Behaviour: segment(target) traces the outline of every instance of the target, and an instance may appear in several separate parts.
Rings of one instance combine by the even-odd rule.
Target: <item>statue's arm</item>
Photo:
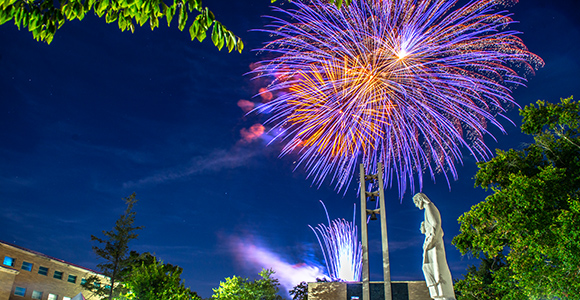
[[[440,215],[438,211],[435,207],[430,207],[433,205],[429,205],[425,207],[425,225],[426,237],[424,247],[426,250],[430,249],[434,247],[437,241],[436,237],[440,235],[441,227],[441,219]]]

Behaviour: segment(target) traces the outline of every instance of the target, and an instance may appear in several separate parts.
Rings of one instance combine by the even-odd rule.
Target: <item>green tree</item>
[[[37,41],[44,41],[50,44],[57,30],[63,26],[65,21],[82,20],[89,11],[101,17],[105,16],[106,23],[116,22],[122,31],[128,30],[135,31],[136,24],[143,26],[147,22],[152,30],[159,26],[161,19],[165,18],[169,27],[174,17],[177,17],[177,28],[182,31],[186,28],[190,13],[196,14],[188,30],[192,41],[197,38],[201,43],[206,37],[211,27],[211,40],[220,51],[225,45],[229,52],[236,48],[240,53],[243,49],[243,42],[215,18],[213,13],[206,7],[202,6],[201,0],[173,0],[173,3],[166,4],[163,0],[62,0],[58,1],[48,0],[0,0],[0,25],[12,20],[18,28],[27,27]]]
[[[211,40],[220,51],[225,45],[230,53],[234,49],[241,53],[244,47],[242,40],[229,30],[220,22],[216,20],[214,15],[208,8],[202,6],[201,0],[173,0],[173,3],[166,3],[162,0],[62,0],[58,1],[48,0],[0,0],[0,25],[12,20],[19,30],[23,27],[28,29],[36,40],[51,43],[57,30],[61,28],[66,21],[82,20],[88,12],[92,12],[100,17],[105,16],[106,23],[117,22],[119,27],[122,31],[130,30],[134,33],[136,25],[142,26],[148,23],[152,31],[160,25],[160,19],[165,18],[169,27],[177,13],[178,30],[182,31],[186,28],[191,13],[195,14],[194,21],[189,25],[188,30],[192,41],[196,39],[201,42],[207,37],[209,31],[212,27]],[[353,0],[330,0],[340,8],[343,2],[347,5]],[[272,4],[277,0],[271,0]]]
[[[101,246],[92,246],[97,256],[106,261],[97,265],[101,272],[110,279],[110,283],[104,283],[96,276],[90,276],[83,285],[83,287],[102,297],[105,297],[111,300],[123,290],[123,286],[119,283],[123,282],[127,277],[131,270],[135,261],[140,256],[135,252],[130,255],[128,244],[131,240],[135,239],[139,236],[135,231],[143,228],[134,226],[135,216],[136,213],[132,210],[134,205],[138,201],[134,192],[132,195],[124,199],[127,205],[125,212],[116,222],[112,231],[103,231],[104,239],[91,235],[91,239],[98,242]]]
[[[270,277],[274,274],[274,271],[264,269],[258,274],[262,277],[251,282],[249,279],[236,276],[226,278],[225,282],[221,282],[218,288],[213,289],[214,294],[212,295],[212,299],[227,300],[282,300],[283,298],[277,294],[279,290],[279,283],[278,279]]]
[[[196,293],[187,288],[180,277],[183,271],[181,267],[163,263],[162,261],[158,261],[155,257],[147,253],[146,258],[139,266],[135,266],[128,277],[124,282],[124,286],[128,291],[122,298],[126,299],[145,300],[202,300]],[[149,258],[153,258],[152,262]]]
[[[471,266],[468,269],[468,273],[464,275],[464,279],[457,280],[454,285],[456,296],[458,300],[491,300],[502,299],[511,293],[511,300],[527,300],[527,298],[511,291],[519,289],[515,285],[513,281],[509,280],[510,272],[505,256],[501,253],[493,257],[483,257],[478,268]]]
[[[555,297],[570,298],[580,295],[580,137],[580,104],[570,97],[556,104],[539,101],[519,111],[523,118],[522,132],[534,136],[534,142],[522,150],[497,151],[497,156],[488,162],[478,164],[479,170],[475,178],[475,185],[487,189],[491,189],[493,193],[459,218],[460,234],[452,241],[463,254],[471,253],[478,257],[483,254],[492,257],[499,253],[506,253],[507,268],[494,277],[494,287],[507,292],[503,299]]]

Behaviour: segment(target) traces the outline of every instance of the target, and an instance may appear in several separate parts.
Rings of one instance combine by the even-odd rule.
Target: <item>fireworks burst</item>
[[[329,218],[327,209],[322,201],[321,202],[324,208],[328,222],[328,226],[320,224],[315,228],[309,225],[315,234],[321,247],[329,275],[332,280],[355,281],[360,281],[361,276],[362,258],[362,246],[357,234],[357,227],[354,223],[355,218],[353,213],[353,223],[349,222],[343,219],[336,219],[331,222]]]
[[[489,159],[493,155],[484,142],[484,135],[488,133],[488,124],[492,124],[504,132],[503,126],[495,119],[515,104],[509,89],[525,83],[524,75],[544,65],[542,59],[528,51],[516,32],[507,28],[514,22],[505,11],[495,11],[501,0],[477,0],[454,10],[457,1],[431,0],[359,0],[340,10],[323,0],[298,0],[291,2],[298,7],[294,10],[274,9],[289,18],[270,17],[273,22],[263,30],[276,38],[260,50],[276,57],[261,62],[252,72],[255,76],[275,78],[266,91],[278,96],[267,104],[273,113],[268,122],[285,133],[277,138],[286,141],[281,156],[295,151],[300,155],[299,164],[306,167],[309,176],[319,185],[329,176],[339,190],[347,188],[359,158],[367,170],[376,170],[376,162],[384,162],[385,182],[390,186],[397,180],[400,198],[409,186],[413,193],[417,182],[420,188],[423,183],[423,173],[429,173],[433,179],[437,172],[457,178],[455,163],[462,163],[462,147],[479,161]]]

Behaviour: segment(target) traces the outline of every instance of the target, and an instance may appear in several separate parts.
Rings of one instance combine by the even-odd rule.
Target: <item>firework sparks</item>
[[[349,222],[343,219],[336,219],[331,222],[329,218],[327,209],[322,201],[321,202],[324,208],[328,222],[328,226],[321,224],[314,228],[309,225],[315,234],[321,247],[329,275],[332,280],[356,281],[360,281],[362,264],[362,246],[357,234],[357,227],[354,223],[354,211],[353,214],[353,223]]]
[[[386,182],[390,187],[396,178],[400,196],[410,187],[412,191],[423,183],[422,173],[429,173],[433,179],[437,172],[457,178],[455,163],[462,163],[462,147],[478,160],[486,160],[493,155],[482,139],[488,132],[488,123],[504,131],[503,126],[495,119],[515,104],[510,89],[525,82],[524,76],[543,65],[541,58],[528,51],[516,32],[507,28],[514,22],[505,11],[495,12],[501,0],[477,0],[455,10],[456,1],[425,0],[355,1],[347,8],[339,9],[323,0],[299,0],[291,2],[297,6],[296,10],[274,9],[287,16],[289,21],[271,16],[272,24],[264,30],[276,38],[260,50],[273,54],[275,58],[261,61],[252,72],[257,77],[275,78],[266,91],[278,96],[267,104],[274,115],[267,121],[274,125],[273,129],[284,129],[285,135],[277,137],[286,142],[281,155],[293,152],[300,153],[299,165],[305,166],[314,182],[320,184],[329,176],[339,190],[347,188],[359,159],[368,170],[376,169],[376,162],[383,162]]]

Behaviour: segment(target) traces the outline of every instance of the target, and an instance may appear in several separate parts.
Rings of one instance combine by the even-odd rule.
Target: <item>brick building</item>
[[[99,298],[81,287],[81,285],[88,276],[95,275],[101,277],[103,282],[106,282],[104,276],[86,268],[21,247],[6,242],[0,241],[0,300],[25,300],[29,299],[44,300],[69,300],[81,292],[85,298],[95,300]]]

